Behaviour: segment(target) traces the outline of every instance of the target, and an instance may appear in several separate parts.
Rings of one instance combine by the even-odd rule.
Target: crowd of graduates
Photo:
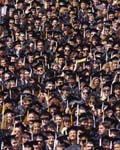
[[[0,147],[1,150],[120,150],[120,1],[118,0],[0,0]]]

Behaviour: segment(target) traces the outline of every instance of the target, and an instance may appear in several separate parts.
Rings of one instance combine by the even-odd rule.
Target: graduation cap
[[[25,116],[23,115],[19,115],[15,116],[15,121],[20,122],[22,122],[23,121]]]
[[[35,135],[36,142],[37,141],[44,141],[48,139],[46,135],[44,135],[41,131],[40,133]]]
[[[84,121],[88,119],[88,114],[86,113],[82,113],[79,117],[79,121],[82,122],[80,121]]]
[[[14,115],[16,113],[14,111],[10,109],[6,109],[4,113],[4,115],[10,113]]]
[[[56,104],[53,104],[49,106],[49,109],[55,108],[58,112],[60,108],[61,107]]]
[[[120,145],[120,137],[116,138],[113,140],[113,145],[118,144]]]
[[[30,115],[31,113],[39,116],[39,113],[34,109],[32,108],[28,110],[29,112]]]
[[[80,4],[81,3],[89,4],[89,1],[87,0],[80,0]]]
[[[19,122],[15,124],[14,127],[15,128],[20,128],[22,131],[22,133],[25,129],[26,131],[26,128],[23,124],[22,122]]]
[[[62,91],[66,90],[67,91],[71,91],[71,89],[68,84],[63,84],[61,88]]]
[[[13,104],[14,103],[14,99],[12,99],[9,97],[7,97],[4,101],[5,105],[7,103]]]
[[[50,120],[52,117],[50,113],[46,111],[42,111],[40,115],[40,119],[42,120],[46,119]]]
[[[70,131],[76,131],[77,133],[78,129],[77,126],[72,126],[67,129],[67,130],[68,135]]]
[[[59,142],[59,143],[65,147],[69,147],[70,145],[69,141],[68,140],[66,135],[61,135],[57,137],[57,139]]]
[[[46,131],[45,133],[47,137],[50,136],[54,136],[55,138],[55,132],[51,131]]]
[[[107,83],[103,84],[103,88],[106,87],[112,88],[111,87],[111,82],[105,82]]]
[[[113,90],[120,89],[120,82],[114,82],[113,85]]]
[[[61,7],[67,7],[69,3],[69,2],[64,0],[60,0],[59,5]]]
[[[29,148],[33,147],[33,141],[28,141],[24,143],[24,147],[28,147],[26,148],[31,147]]]

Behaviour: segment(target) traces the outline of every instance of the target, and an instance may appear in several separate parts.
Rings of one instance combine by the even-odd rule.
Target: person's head
[[[110,85],[106,83],[106,84],[103,85],[103,93],[106,99],[107,97],[108,99],[109,94],[110,96],[110,92],[111,88]]]
[[[98,130],[99,135],[104,135],[106,132],[106,127],[104,122],[100,122],[102,123],[99,123]]]
[[[44,48],[44,41],[43,40],[39,40],[38,42],[37,40],[37,49],[39,52],[43,52]]]
[[[30,137],[31,137],[30,133],[25,131],[26,132],[23,132],[21,139],[22,137],[22,144],[27,143],[25,142],[30,141]]]
[[[48,145],[53,146],[54,144],[55,137],[55,133],[51,131],[48,131],[47,134],[47,139],[48,137],[47,142]]]
[[[118,140],[117,142],[117,140],[113,142],[113,149],[115,150],[119,150],[120,148],[120,141]]]
[[[71,141],[73,141],[77,139],[77,132],[74,126],[69,128],[68,129],[68,139]]]
[[[24,42],[25,38],[25,33],[24,32],[20,32],[19,40],[22,42]]]
[[[90,90],[89,87],[84,87],[81,92],[81,97],[85,100],[87,100],[88,99]]]
[[[41,128],[41,124],[39,120],[37,120],[33,122],[33,127],[32,125],[33,129],[33,134],[38,134],[40,132]]]
[[[62,114],[61,113],[57,113],[55,116],[55,122],[57,126],[60,126],[62,123]]]
[[[92,141],[88,141],[86,144],[86,150],[94,150],[95,146],[94,148],[94,142]]]

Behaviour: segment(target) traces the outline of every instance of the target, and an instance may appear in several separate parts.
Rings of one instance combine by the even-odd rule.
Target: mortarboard
[[[41,131],[40,133],[35,135],[36,142],[37,141],[43,141],[47,140],[47,136],[45,136]]]
[[[22,132],[27,128],[22,124],[24,123],[19,122],[15,124],[14,127],[15,128],[19,128],[23,131]]]
[[[70,131],[76,131],[77,133],[78,129],[77,126],[72,126],[67,129],[67,130],[68,135]]]
[[[59,142],[59,143],[65,147],[67,147],[71,145],[69,143],[66,135],[60,135],[62,136],[58,136],[57,139]]]
[[[87,113],[82,113],[79,117],[79,121],[82,122],[80,121],[84,121],[88,119],[88,117]]]
[[[65,84],[64,83],[61,89],[62,91],[66,90],[67,91],[71,91],[71,87],[70,89],[69,85]]]
[[[36,110],[35,112],[35,109],[32,108],[28,110],[30,115],[31,113],[39,116],[39,114]]]
[[[42,120],[46,119],[50,120],[52,118],[50,113],[46,111],[42,111],[40,115],[40,119]]]
[[[9,103],[13,104],[14,100],[9,97],[7,97],[4,101],[4,103]]]
[[[4,145],[11,147],[11,142],[14,138],[16,141],[16,139],[15,135],[7,135],[3,137],[2,140],[4,143]]]
[[[80,4],[81,3],[89,4],[89,1],[87,0],[80,0]]]
[[[61,7],[67,7],[69,3],[69,2],[64,0],[60,0],[59,5]]]
[[[106,87],[110,87],[111,89],[111,82],[105,82],[107,83],[103,84],[103,88]]]
[[[120,82],[115,82],[114,81],[113,86],[114,91],[116,89],[120,89]]]
[[[18,115],[16,116],[15,117],[15,121],[20,122],[22,122],[24,119],[24,115]]]
[[[4,115],[9,113],[14,114],[16,113],[14,111],[10,109],[6,109],[4,113]]]
[[[33,145],[32,141],[26,141],[28,142],[24,143],[24,147],[31,147],[29,148],[33,147]]]
[[[46,131],[45,133],[47,137],[50,136],[54,136],[55,138],[55,132],[51,131]]]

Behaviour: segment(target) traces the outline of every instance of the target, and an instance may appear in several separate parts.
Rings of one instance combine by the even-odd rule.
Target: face
[[[102,125],[99,125],[98,129],[98,133],[101,135],[105,133],[106,129],[104,125],[100,124]]]
[[[42,41],[41,41],[37,43],[37,50],[41,52],[42,50],[43,52],[44,46]]]
[[[115,109],[115,113],[118,118],[120,118],[120,106],[117,106]]]
[[[62,120],[61,116],[57,116],[56,115],[55,122],[59,127],[60,124],[61,126]]]
[[[76,140],[77,136],[77,134],[75,130],[71,130],[69,133],[69,135],[68,135],[70,140]]]
[[[54,142],[54,138],[55,140],[54,136],[50,135],[48,137],[47,143],[51,146],[53,146]]]
[[[10,113],[8,113],[6,117],[7,123],[12,123],[14,118],[14,116]]]
[[[86,148],[86,150],[94,150],[94,144],[92,143],[87,143]]]
[[[114,91],[114,92],[116,96],[120,96],[120,88],[116,88]]]
[[[87,129],[92,129],[93,127],[93,119],[88,119],[87,124]]]
[[[26,134],[25,133],[22,137],[22,142],[23,144],[30,140],[30,136]]]
[[[34,121],[35,119],[36,118],[34,113],[30,113],[28,116],[28,122],[30,123]]]
[[[115,150],[119,150],[120,148],[120,143],[116,144],[113,145],[114,149]]]
[[[107,97],[110,95],[110,87],[104,87],[103,90],[104,95]]]
[[[33,124],[33,134],[36,134],[40,132],[40,123],[37,123],[37,122]]]
[[[87,99],[89,95],[89,93],[87,89],[83,89],[82,93],[82,97],[83,99]]]
[[[38,75],[42,75],[44,72],[44,68],[39,66],[36,71],[37,76]]]
[[[21,128],[17,127],[16,126],[13,130],[14,133],[16,137],[21,137],[21,132],[22,134]]]
[[[25,34],[24,33],[20,33],[20,37],[19,38],[21,42],[22,40],[22,43],[25,39]]]
[[[52,83],[48,83],[46,86],[47,91],[48,90],[52,90],[54,88],[54,84]]]
[[[18,141],[16,139],[12,139],[11,143],[12,147],[13,150],[16,150],[18,147]]]

